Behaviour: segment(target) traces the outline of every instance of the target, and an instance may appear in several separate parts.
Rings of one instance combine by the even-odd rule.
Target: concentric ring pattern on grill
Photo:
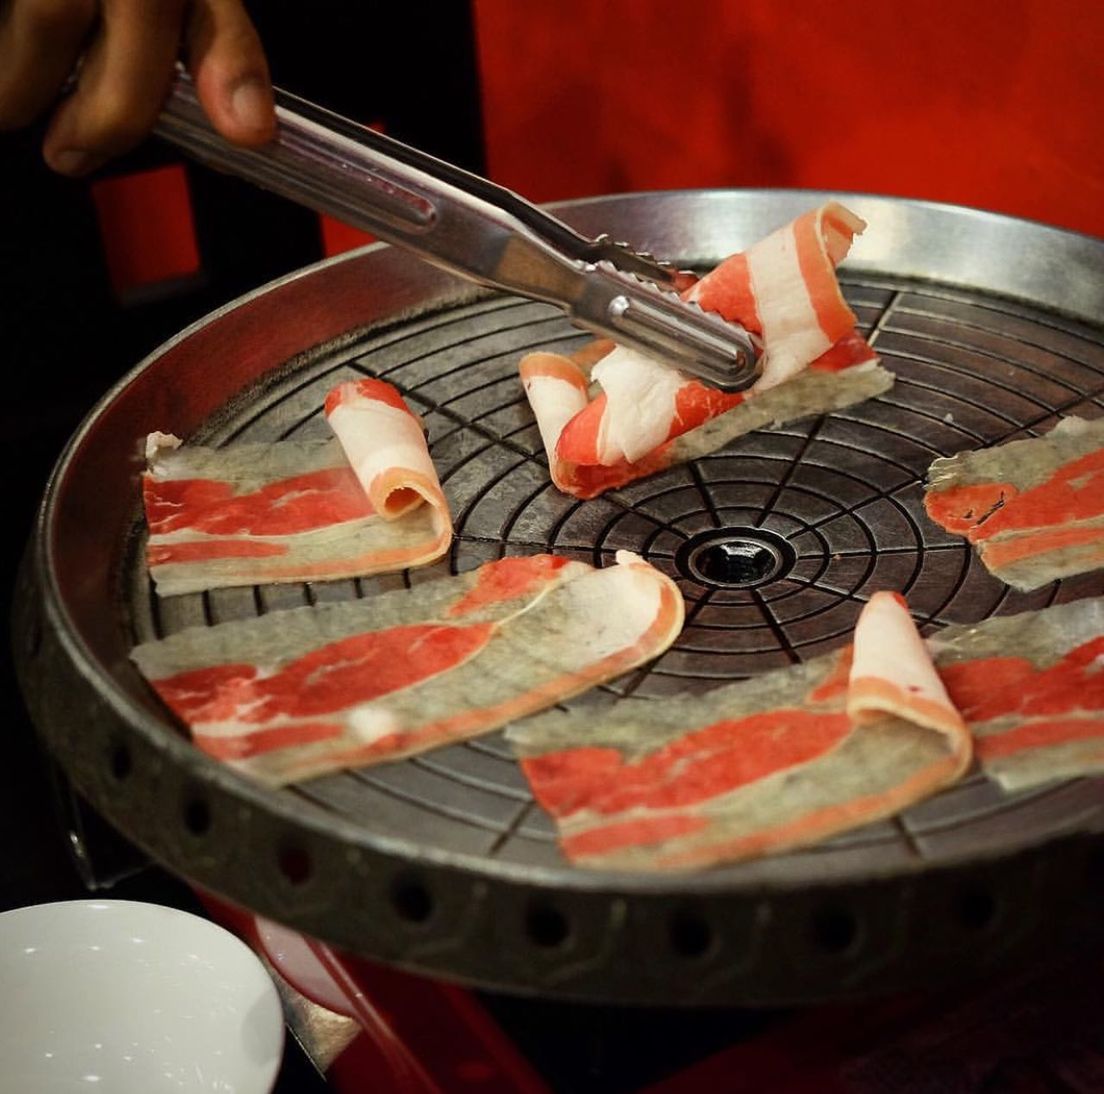
[[[987,574],[965,542],[930,523],[922,508],[923,479],[933,458],[1044,432],[1063,414],[1099,415],[1104,407],[1104,348],[1097,332],[1018,304],[925,286],[867,278],[844,285],[863,329],[898,379],[888,394],[843,411],[752,434],[722,451],[584,503],[552,488],[539,436],[516,375],[519,356],[537,347],[569,351],[587,339],[547,306],[498,297],[431,314],[318,360],[211,430],[205,439],[215,444],[327,436],[321,405],[327,389],[358,374],[385,377],[424,418],[436,464],[454,513],[457,538],[447,561],[403,575],[307,585],[223,590],[160,601],[137,575],[132,605],[135,640],[293,606],[356,597],[465,570],[502,555],[550,551],[606,565],[621,548],[637,552],[676,579],[687,602],[687,625],[673,648],[655,662],[572,702],[596,710],[618,699],[637,702],[681,692],[694,693],[815,656],[846,643],[863,602],[878,588],[903,590],[926,629],[1036,608],[1104,589],[1101,577],[1089,575],[1020,595]],[[526,864],[562,866],[549,821],[535,804],[502,736],[498,733],[395,764],[320,778],[283,791],[372,827],[446,850]],[[862,829],[811,850],[727,869],[743,877],[799,878],[813,863],[874,868],[924,859],[934,862],[1002,845],[1029,828],[1040,838],[1075,824],[1097,801],[1086,779],[1007,797],[978,775],[894,820]]]

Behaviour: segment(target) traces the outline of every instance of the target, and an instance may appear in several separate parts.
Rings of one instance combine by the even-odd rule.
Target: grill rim
[[[90,412],[66,448],[48,482],[35,531],[37,578],[46,598],[50,619],[67,646],[66,653],[86,680],[97,675],[97,659],[80,637],[53,577],[54,545],[51,538],[58,492],[63,489],[68,468],[77,459],[83,439],[104,411],[139,377],[198,332],[279,289],[329,269],[382,256],[401,266],[413,263],[415,278],[428,272],[426,266],[407,259],[386,244],[376,243],[354,252],[326,260],[259,287],[202,318],[152,352],[103,396]],[[569,878],[583,890],[599,889],[598,879],[614,879],[619,888],[684,889],[695,892],[709,888],[708,873],[667,875],[657,887],[654,878],[630,872],[589,872],[566,866],[553,869],[516,864],[466,853],[433,851],[413,842],[369,832],[351,821],[332,817],[319,824],[323,835],[340,829],[342,839],[428,865],[455,867],[521,881],[533,881],[535,872],[543,883],[563,883]],[[128,695],[110,687],[101,690],[116,715],[165,748],[167,754],[203,779],[246,799],[253,806],[270,810],[279,821],[299,821],[295,807],[288,807],[275,795],[195,749],[178,733],[165,734],[166,723],[154,713],[155,707],[138,707]],[[782,192],[799,209],[834,196],[860,213],[867,203],[936,212],[940,215],[977,217],[986,223],[1017,232],[1025,225],[1040,229],[1052,242],[1094,243],[1101,271],[1100,298],[1104,306],[1104,246],[1090,237],[989,212],[938,203],[856,195],[799,190]],[[683,191],[652,194],[600,196],[550,207],[576,224],[596,214],[604,223],[609,205],[658,198],[680,204],[686,198],[703,198],[708,204],[734,194],[755,202],[776,203],[778,191]],[[421,302],[425,313],[462,304],[487,294],[434,270],[436,284]],[[352,327],[345,333],[355,340],[370,331],[401,325],[407,317],[401,316],[365,326]],[[279,363],[273,375],[256,378],[274,382],[295,368],[295,359]],[[867,273],[856,246],[848,274]],[[716,261],[722,256],[712,255],[682,261]],[[331,352],[333,340],[324,340],[317,348]],[[1071,309],[1069,316],[1085,323],[1087,317]],[[722,891],[733,887],[730,878],[717,884]],[[1060,298],[1069,305],[1075,298],[1066,294]]]
[[[767,889],[774,895],[838,890],[842,884],[878,884],[935,872],[924,860],[845,879],[827,878],[820,885],[806,878],[740,882],[711,872],[657,876],[613,871],[591,872],[567,865],[549,867],[436,848],[372,831],[347,818],[308,810],[245,779],[197,750],[157,715],[153,699],[144,707],[119,686],[74,620],[56,575],[58,505],[101,415],[148,371],[197,334],[276,292],[332,269],[409,268],[409,261],[380,243],[297,272],[258,289],[203,318],[153,352],[104,395],[69,442],[49,480],[32,536],[30,559],[22,580],[16,627],[17,644],[35,633],[46,636],[46,653],[23,650],[19,659],[21,684],[44,738],[82,792],[159,861],[221,891],[219,872],[204,868],[201,857],[151,833],[129,829],[134,813],[118,805],[117,788],[110,787],[71,750],[55,701],[36,693],[36,680],[48,687],[51,672],[69,676],[92,723],[102,726],[103,737],[134,745],[161,785],[166,768],[175,768],[175,782],[214,788],[219,799],[216,814],[234,802],[274,825],[302,829],[309,839],[345,846],[364,856],[407,869],[436,869],[470,883],[544,894],[572,894],[606,899],[654,897],[658,902],[695,897],[757,901]],[[673,208],[690,200],[698,217],[713,215],[708,207],[722,201],[750,202],[752,219],[757,205],[773,204],[772,223],[787,219],[789,208],[778,210],[779,192],[708,191],[594,198],[555,207],[585,231],[591,221],[607,223],[619,203],[633,205],[654,200]],[[988,229],[1021,234],[1025,227],[1052,245],[1095,257],[1100,304],[1104,305],[1104,245],[1087,237],[1002,216],[929,203],[846,195],[839,198],[862,213],[863,206],[935,212],[953,219],[980,217]],[[482,295],[418,264],[410,277],[425,312],[459,306]],[[1093,317],[1067,306],[1083,297],[1060,293],[1065,308],[1045,304],[1042,309],[1094,327]],[[263,371],[239,394],[242,399],[293,369],[295,357],[268,373]],[[406,321],[399,316],[338,333],[350,339]],[[827,195],[799,190],[782,196],[797,211]],[[977,852],[941,860],[940,869],[977,864]],[[1027,839],[1018,850],[1025,854],[1066,839],[1047,835],[1035,843]],[[1002,296],[1039,310],[1041,302],[985,287],[987,297]],[[858,248],[850,274],[885,273],[863,264]],[[1093,824],[1070,834],[1076,837],[1104,828],[1104,807]],[[931,277],[940,287],[969,290],[978,286]],[[323,337],[319,349],[332,353],[335,340]],[[305,925],[318,923],[318,916],[304,907]],[[409,966],[425,970],[427,962],[414,959]],[[121,562],[116,556],[111,572],[117,579]],[[287,907],[288,893],[272,893]],[[721,257],[715,254],[692,256],[707,261]]]

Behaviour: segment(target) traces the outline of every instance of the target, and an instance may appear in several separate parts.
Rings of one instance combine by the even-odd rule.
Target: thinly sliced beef
[[[682,598],[671,581],[635,556],[622,553],[616,565],[601,569],[547,555],[503,559],[466,574],[365,600],[278,612],[251,620],[193,629],[138,647],[131,656],[160,697],[189,726],[197,746],[270,784],[283,784],[342,768],[391,760],[482,733],[608,680],[661,653],[680,631],[683,618]]]
[[[1036,589],[1056,579],[1104,567],[1104,419],[1089,422],[1075,417],[1064,419],[1046,435],[934,461],[929,471],[925,505],[929,517],[947,530],[964,536],[977,548],[982,561],[994,576],[1023,591]]]
[[[906,808],[961,776],[974,754],[982,771],[1010,791],[1061,778],[1104,772],[1104,599],[1092,598],[972,625],[950,627],[922,642],[899,596],[879,592],[861,613],[852,648],[697,697],[652,702],[622,701],[610,711],[542,715],[509,729],[536,798],[555,819],[566,856],[585,866],[658,870],[705,866],[808,844]]]
[[[816,841],[899,811],[957,779],[970,763],[970,736],[947,702],[909,614],[890,594],[876,594],[862,615],[853,660],[851,646],[835,654],[694,697],[648,702],[626,700],[596,718],[592,712],[545,714],[509,730],[538,801],[556,818],[565,855],[584,866],[638,869],[682,869],[747,858]],[[887,650],[909,651],[907,663],[882,654]]]
[[[975,740],[976,757],[983,771],[1010,791],[1059,778],[1104,772],[1104,599],[1096,597],[1008,617],[993,618],[975,626],[948,627],[928,642],[952,702],[964,717]]]
[[[337,441],[237,445],[219,449],[181,445],[177,438],[157,433],[149,436],[143,494],[149,530],[147,561],[158,590],[163,596],[231,585],[338,578],[420,566],[441,556],[451,540],[451,519],[418,422],[393,387],[375,379],[341,384],[327,399],[327,414]]]
[[[879,366],[873,350],[855,330],[855,317],[840,291],[834,270],[864,223],[835,202],[807,213],[746,251],[726,260],[687,291],[687,298],[742,324],[763,344],[762,377],[747,393],[727,394],[688,378],[668,366],[626,348],[604,344],[602,356],[588,348],[574,359],[545,352],[523,358],[519,369],[549,458],[553,480],[560,489],[585,498],[718,448],[749,430],[843,407],[888,390],[893,377]],[[590,381],[596,381],[601,391],[591,396]]]

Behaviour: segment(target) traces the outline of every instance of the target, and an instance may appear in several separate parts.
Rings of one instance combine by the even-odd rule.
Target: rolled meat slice
[[[948,531],[965,536],[977,548],[982,562],[998,579],[1026,592],[1060,578],[1104,567],[1104,419],[1089,421],[1072,417],[1061,420],[1047,435],[935,460],[929,470],[925,506],[929,517]]]
[[[272,613],[255,619],[192,629],[135,648],[131,657],[166,705],[188,726],[198,747],[267,783],[278,785],[344,768],[394,759],[489,731],[616,676],[662,653],[680,631],[683,617],[682,597],[669,579],[635,556],[621,553],[616,565],[601,569],[549,555],[503,559],[466,574],[363,600]]]
[[[951,701],[909,612],[906,602],[900,594],[882,591],[874,594],[861,613],[855,627],[852,661],[848,684],[847,713],[854,725],[866,725],[890,714],[955,738],[966,738],[968,732],[962,716]]]
[[[446,525],[450,527],[448,508],[428,448],[420,419],[412,413],[400,394],[392,385],[373,377],[341,383],[329,393],[325,401],[325,414],[358,480],[376,512],[385,519],[396,520],[425,503],[442,515]]]
[[[843,298],[834,270],[865,223],[834,201],[804,215],[746,251],[725,260],[688,290],[686,298],[743,324],[763,344],[762,376],[747,393],[722,393],[625,347],[616,347],[595,363],[556,357],[561,374],[575,366],[574,386],[584,395],[577,378],[596,380],[602,392],[585,404],[576,396],[577,413],[568,418],[564,403],[529,381],[535,369],[550,370],[552,354],[532,355],[521,362],[522,379],[541,432],[557,487],[583,498],[717,448],[748,429],[847,406],[888,389],[893,378],[878,366],[875,353],[855,329],[856,317]],[[795,389],[758,413],[738,415],[718,428],[702,433],[705,424],[724,418],[776,388],[795,385],[808,369],[836,375],[832,384],[812,384]],[[682,437],[686,443],[672,450],[671,443]]]
[[[793,377],[855,330],[856,316],[843,297],[834,269],[848,254],[853,238],[866,229],[867,223],[834,200],[801,215],[744,252],[727,259],[688,290],[687,298],[760,336],[763,344],[762,375],[753,390],[765,390]]]
[[[146,561],[161,596],[233,585],[330,579],[399,570],[428,563],[443,555],[451,540],[451,519],[418,421],[392,386],[372,378],[339,385],[326,401],[327,416],[339,440],[240,445],[217,448],[184,445],[175,437],[154,432],[148,439],[143,494],[149,532]]]
[[[684,381],[676,396],[676,413],[669,423],[667,439],[640,458],[604,465],[598,457],[599,432],[608,401],[602,392],[585,404],[588,376],[585,359],[590,347],[571,358],[551,353],[530,354],[520,362],[519,371],[545,446],[553,483],[564,492],[585,499],[716,450],[751,431],[846,407],[883,393],[892,386],[893,376],[879,365],[873,351],[857,333],[842,340],[800,375],[753,398],[724,393],[695,381]],[[571,406],[581,408],[564,422]],[[565,386],[559,391],[553,383],[558,379]]]
[[[525,356],[520,362],[519,371],[524,389],[533,409],[545,451],[551,456],[556,452],[557,444],[565,429],[588,405],[588,375],[575,359],[548,352],[537,352]]]
[[[698,696],[648,702],[625,700],[597,717],[589,711],[540,715],[508,730],[538,802],[553,815],[566,857],[583,866],[653,870],[685,869],[744,859],[814,842],[902,810],[962,776],[971,759],[970,736],[942,694],[924,646],[907,611],[889,595],[877,595],[863,611],[854,646],[837,653]],[[883,648],[907,654],[904,662],[882,656]]]

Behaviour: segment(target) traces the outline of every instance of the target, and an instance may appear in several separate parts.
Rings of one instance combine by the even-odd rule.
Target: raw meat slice
[[[883,393],[892,386],[893,376],[879,365],[873,351],[858,334],[841,340],[831,351],[794,379],[749,399],[743,394],[726,394],[694,381],[686,381],[677,397],[678,412],[666,440],[636,461],[621,460],[606,467],[597,457],[597,436],[607,399],[602,393],[586,404],[587,374],[577,355],[571,358],[551,353],[531,354],[522,360],[519,371],[546,449],[553,483],[566,493],[587,499],[645,476],[714,451],[749,432],[846,407]],[[566,417],[572,405],[580,408],[572,418]]]
[[[557,448],[557,444],[565,429],[588,405],[588,377],[577,360],[548,352],[537,352],[525,356],[520,362],[519,371],[523,386],[534,412],[543,444],[551,460]]]
[[[964,453],[932,462],[924,504],[931,519],[977,546],[981,560],[995,577],[1025,592],[1063,577],[1104,567],[1104,419],[1090,422],[1073,416],[1063,420],[1045,436],[1012,442],[990,449]]]
[[[146,562],[161,596],[232,585],[342,578],[423,565],[441,556],[451,541],[451,519],[419,423],[391,385],[369,379],[340,385],[327,399],[327,413],[339,441],[285,442],[231,446],[220,449],[183,445],[174,437],[154,432],[147,441],[147,470],[142,480],[149,534]]]
[[[953,703],[961,711],[975,740],[975,753],[983,771],[1010,791],[1055,779],[1104,771],[1104,598],[1089,598],[1013,616],[992,618],[976,626],[950,626],[928,641],[938,669]]]
[[[277,612],[255,619],[189,630],[136,648],[131,656],[160,697],[190,728],[197,746],[268,784],[283,784],[342,768],[390,760],[485,732],[610,679],[661,653],[681,630],[682,599],[672,582],[638,557],[622,552],[616,565],[601,569],[548,555],[503,559],[466,574],[365,600]]]
[[[539,426],[557,487],[585,498],[714,449],[751,428],[850,405],[888,389],[893,377],[878,366],[875,352],[854,329],[856,318],[841,293],[833,270],[865,223],[834,201],[803,215],[743,253],[730,257],[686,291],[687,298],[741,323],[763,344],[762,377],[747,393],[722,393],[625,347],[615,347],[599,359],[588,349],[586,362],[544,353],[531,355],[520,362],[521,377]],[[789,392],[775,404],[750,415],[735,413],[781,385]],[[809,375],[806,369],[840,374],[829,384],[793,386]],[[602,391],[589,400],[587,378],[596,380]],[[709,423],[720,420],[725,424],[703,433]],[[681,437],[687,443],[671,447]]]
[[[508,730],[538,802],[555,817],[565,855],[582,866],[655,870],[701,867],[810,843],[896,812],[957,779],[969,764],[972,746],[964,725],[947,704],[929,663],[918,667],[884,659],[878,646],[928,660],[911,618],[889,594],[877,594],[863,611],[853,661],[852,648],[698,696],[655,701],[625,700],[596,717],[592,711],[544,714]],[[853,663],[857,697],[848,695]]]

